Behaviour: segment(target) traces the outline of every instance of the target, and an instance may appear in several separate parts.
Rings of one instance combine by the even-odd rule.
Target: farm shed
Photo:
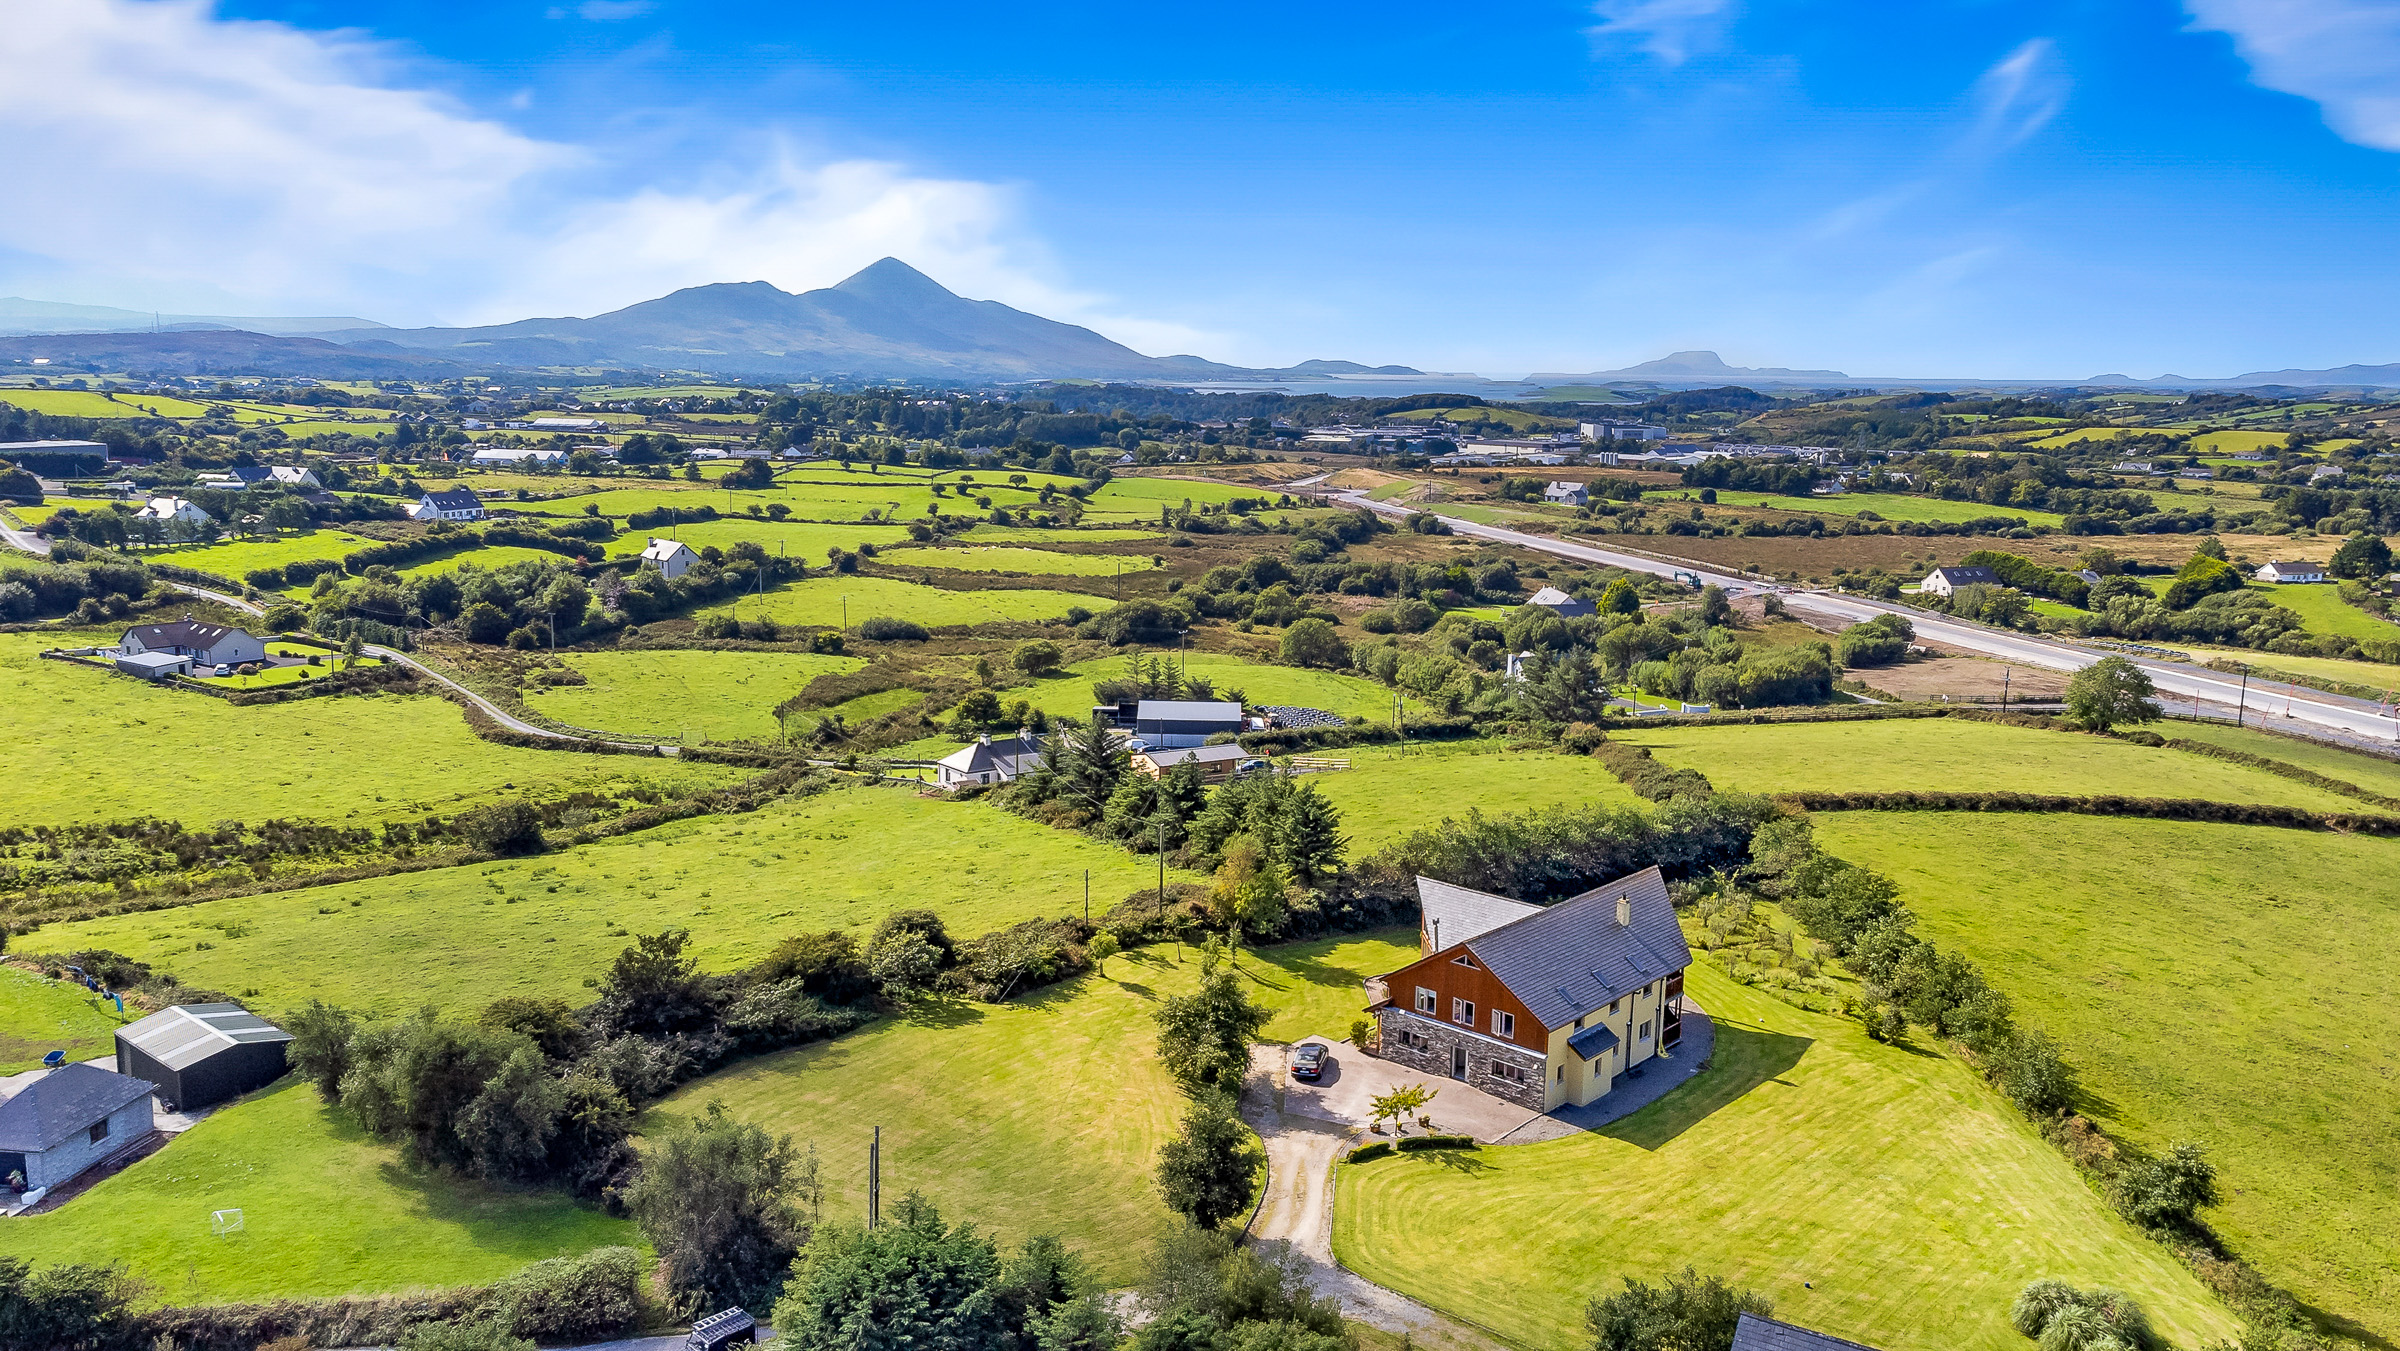
[[[115,666],[118,671],[149,680],[156,680],[179,675],[189,676],[192,664],[192,657],[164,653],[142,652],[115,657]]]
[[[1137,704],[1134,733],[1150,746],[1169,748],[1197,747],[1205,743],[1211,735],[1243,731],[1242,706],[1235,702],[1142,699]]]
[[[45,1189],[69,1181],[88,1168],[149,1136],[154,1127],[150,1084],[86,1064],[69,1064],[35,1078],[0,1104],[0,1184],[21,1175],[25,1190]]]
[[[290,1035],[234,1003],[172,1006],[115,1032],[117,1062],[120,1073],[155,1084],[162,1099],[175,1109],[187,1111],[213,1104],[270,1083],[284,1073]]]

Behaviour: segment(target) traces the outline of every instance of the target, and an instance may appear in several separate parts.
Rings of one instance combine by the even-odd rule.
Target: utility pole
[[[847,596],[843,593],[841,600],[842,628],[845,633],[848,627],[847,620]]]
[[[1088,924],[1090,917],[1090,871],[1088,867],[1084,872],[1084,919]]]
[[[880,1125],[874,1127],[870,1148],[868,1192],[868,1228],[871,1232],[879,1226],[880,1175]]]
[[[1163,816],[1155,821],[1158,856],[1158,897],[1156,913],[1163,915],[1164,899],[1164,867],[1165,859],[1163,841]]]
[[[2004,684],[2002,706],[2003,712],[2008,708],[2011,678],[2013,674],[2013,668],[2004,666]]]
[[[2246,708],[2246,689],[2249,670],[2248,664],[2244,664],[2241,669],[2241,684],[2239,700],[2237,704],[2237,728],[2243,725],[2243,719]]]

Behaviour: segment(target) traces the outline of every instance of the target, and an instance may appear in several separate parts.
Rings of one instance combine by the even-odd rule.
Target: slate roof
[[[2306,562],[2291,562],[2278,561],[2267,564],[2267,569],[2279,576],[2322,576],[2325,572],[2325,566]]]
[[[1249,753],[1236,744],[1173,749],[1155,749],[1141,753],[1142,757],[1158,768],[1165,769],[1187,762],[1195,762],[1205,765],[1212,763],[1236,761],[1248,757]]]
[[[1174,722],[1237,725],[1241,722],[1241,705],[1235,702],[1218,701],[1153,700],[1145,699],[1138,702],[1136,714],[1137,722]]]
[[[1992,568],[1985,566],[1936,567],[1928,577],[1939,576],[1954,587],[1971,584],[1996,584],[2000,579]]]
[[[1610,1027],[1604,1023],[1593,1025],[1571,1036],[1568,1041],[1569,1048],[1580,1058],[1588,1060],[1598,1058],[1602,1053],[1614,1048],[1619,1043],[1619,1039]]]
[[[1542,912],[1539,907],[1419,876],[1416,881],[1427,934],[1438,934],[1438,945],[1443,948],[1470,941],[1486,932]]]
[[[697,553],[677,540],[652,538],[639,556],[645,560],[663,562],[674,557],[678,552]]]
[[[423,496],[439,511],[455,511],[476,509],[483,505],[473,489],[469,488],[428,490]]]
[[[1690,965],[1693,957],[1677,923],[1661,872],[1655,865],[1469,939],[1467,948],[1546,1028],[1556,1028]],[[1617,900],[1628,899],[1631,924],[1617,924]],[[1455,941],[1445,933],[1445,947]]]
[[[271,470],[264,466],[234,466],[223,471],[227,476],[245,484],[253,484],[267,481],[273,476]]]
[[[1574,598],[1560,589],[1550,586],[1544,586],[1531,597],[1528,603],[1536,605],[1551,606],[1572,603]]]
[[[87,1130],[119,1109],[152,1093],[152,1084],[79,1062],[52,1071],[0,1104],[0,1150],[29,1153],[44,1152]]]
[[[183,1070],[235,1045],[264,1042],[289,1042],[291,1035],[233,1002],[169,1007],[117,1031],[116,1039],[133,1045],[170,1070]]]
[[[963,773],[1022,772],[1022,761],[1039,758],[1043,749],[1042,740],[1036,736],[998,740],[981,740],[941,759],[940,764]]]
[[[1877,1351],[1864,1344],[1809,1330],[1744,1311],[1739,1317],[1730,1351]]]
[[[173,623],[136,626],[128,630],[120,642],[137,637],[145,648],[180,647],[203,651],[209,650],[236,631],[225,626],[204,623],[187,618]]]

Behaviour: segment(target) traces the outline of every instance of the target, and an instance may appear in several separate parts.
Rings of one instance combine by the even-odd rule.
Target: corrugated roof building
[[[286,1072],[290,1034],[232,1002],[170,1007],[115,1032],[118,1072],[155,1085],[161,1097],[175,1109],[187,1111],[207,1106],[269,1084]]]

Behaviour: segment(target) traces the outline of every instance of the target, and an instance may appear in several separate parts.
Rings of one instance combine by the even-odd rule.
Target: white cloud
[[[1639,47],[1669,66],[1681,65],[1694,54],[1715,46],[1734,16],[1734,0],[1597,0],[1592,11],[1603,21],[1586,31],[1596,40],[1622,36],[1634,39]]]
[[[2042,128],[2064,108],[2070,86],[2052,40],[2041,38],[2027,41],[1985,71],[1976,84],[1975,94],[1979,108],[1978,139],[2001,148],[2018,144]]]
[[[270,313],[349,312],[399,323],[486,322],[542,314],[592,314],[693,284],[761,279],[792,290],[827,284],[889,253],[958,290],[1097,325],[1121,340],[1191,346],[1202,334],[1110,316],[1101,298],[1048,284],[1040,246],[1022,228],[1013,191],[1000,184],[925,176],[896,163],[816,157],[780,143],[698,182],[605,189],[593,184],[626,176],[603,149],[531,137],[442,93],[399,50],[357,32],[325,33],[218,17],[207,0],[0,0],[0,123],[13,131],[0,148],[0,171],[20,187],[0,217],[0,290],[154,308]]]
[[[2185,0],[2195,28],[2228,33],[2259,86],[2316,101],[2329,127],[2347,141],[2377,149],[2400,150],[2400,6],[2381,0]]]

